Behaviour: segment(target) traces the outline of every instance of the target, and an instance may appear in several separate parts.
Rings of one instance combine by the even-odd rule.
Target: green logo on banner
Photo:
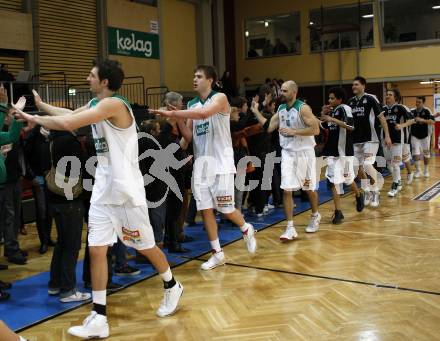
[[[119,55],[143,58],[159,59],[159,35],[155,34],[110,27],[108,27],[108,38],[109,54],[114,55]]]

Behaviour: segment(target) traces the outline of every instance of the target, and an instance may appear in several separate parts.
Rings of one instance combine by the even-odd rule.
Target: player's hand
[[[322,113],[323,115],[327,115],[328,113],[332,111],[332,109],[331,105],[323,105],[322,108]]]
[[[402,128],[403,127],[399,124],[396,124],[395,126],[396,130],[401,130]]]
[[[320,116],[321,121],[326,122],[332,122],[333,120],[334,119],[330,116],[325,114]]]
[[[419,117],[415,117],[415,122],[421,123],[423,120]]]
[[[12,104],[12,105],[14,109],[13,113],[15,117],[18,121],[22,122],[26,121],[27,122],[31,125],[36,125],[36,116],[30,115],[24,112],[14,104]]]
[[[43,102],[40,96],[37,91],[33,89],[32,92],[34,96],[35,105],[36,105],[39,110],[40,108],[40,106]]]
[[[23,96],[21,96],[17,102],[18,103],[11,103],[14,108],[19,110],[23,110],[26,104],[26,98]]]
[[[8,97],[7,92],[3,85],[3,83],[1,83],[0,88],[0,103],[7,104],[8,102]]]
[[[157,116],[168,117],[173,117],[174,113],[174,111],[168,110],[150,109],[150,113],[152,113]]]
[[[386,138],[385,136],[384,142],[386,147],[390,148],[392,146],[392,142],[389,136],[387,136]]]
[[[280,128],[279,131],[280,134],[286,137],[290,137],[295,136],[295,130],[291,128]]]

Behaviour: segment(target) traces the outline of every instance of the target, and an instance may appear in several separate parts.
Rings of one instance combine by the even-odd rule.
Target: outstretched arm
[[[211,102],[202,108],[198,108],[183,110],[175,110],[171,111],[167,110],[151,110],[149,111],[157,115],[169,117],[185,118],[194,119],[205,119],[218,113],[229,113],[229,105],[226,95],[219,93],[214,96],[212,102]]]
[[[38,109],[52,116],[61,116],[71,114],[75,114],[83,111],[87,109],[87,106],[84,106],[77,109],[73,111],[69,109],[63,108],[58,107],[50,105],[42,101],[42,100],[38,93],[34,90],[32,90],[34,97],[35,103]]]
[[[278,113],[272,116],[269,122],[269,124],[267,124],[268,119],[266,119],[263,115],[258,109],[258,102],[254,101],[253,101],[251,106],[251,110],[261,125],[265,128],[267,127],[266,132],[270,133],[274,131],[279,128],[279,117]]]
[[[96,107],[85,110],[75,115],[48,116],[30,115],[16,108],[16,118],[20,120],[27,121],[31,124],[37,124],[52,130],[63,130],[72,131],[85,126],[102,121],[103,120],[112,118],[120,111],[123,106],[121,101],[109,98],[107,98],[100,101]]]

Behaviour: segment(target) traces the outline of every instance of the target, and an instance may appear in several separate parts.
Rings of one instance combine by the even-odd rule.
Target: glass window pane
[[[380,5],[382,16],[382,28],[383,40],[385,44],[389,44],[407,42],[413,42],[440,39],[440,0],[434,0],[381,0]]]
[[[246,57],[251,58],[267,57],[291,54],[300,54],[300,15],[298,11],[294,13],[274,16],[265,18],[253,19],[246,19],[245,25]]]
[[[353,5],[333,7],[320,9],[314,9],[309,12],[309,25],[310,29],[311,51],[321,51],[321,45],[324,50],[332,50],[356,48],[359,46],[359,35],[360,33],[362,47],[372,47],[374,43],[373,26],[374,15],[372,3],[364,3],[359,6],[357,4]]]

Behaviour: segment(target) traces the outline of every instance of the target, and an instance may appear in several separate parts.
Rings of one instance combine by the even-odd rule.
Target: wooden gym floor
[[[155,313],[163,292],[161,280],[156,276],[112,295],[108,297],[108,311],[111,333],[109,340],[358,340],[440,340],[440,221],[437,214],[440,203],[410,200],[440,179],[440,163],[434,159],[430,167],[431,179],[416,179],[411,186],[406,186],[397,198],[388,198],[389,178],[382,190],[380,209],[367,208],[361,213],[355,212],[353,195],[348,195],[343,200],[344,224],[335,226],[330,223],[333,207],[332,201],[321,206],[320,211],[323,217],[318,234],[306,235],[304,230],[309,218],[309,211],[295,217],[295,224],[300,235],[298,240],[285,244],[280,243],[278,238],[285,226],[282,222],[257,234],[259,248],[256,256],[249,256],[241,240],[225,247],[228,264],[209,272],[199,270],[200,264],[207,256],[189,262],[174,269],[175,277],[181,281],[185,288],[180,310],[175,316],[163,319],[156,318]],[[81,323],[91,308],[87,305],[24,331],[20,334],[32,341],[54,341],[77,340],[66,333],[68,326]],[[35,254],[38,244],[34,235],[22,238],[25,248],[32,250],[30,264],[24,267],[13,266],[5,280],[13,280],[48,269],[50,254],[40,256]]]

